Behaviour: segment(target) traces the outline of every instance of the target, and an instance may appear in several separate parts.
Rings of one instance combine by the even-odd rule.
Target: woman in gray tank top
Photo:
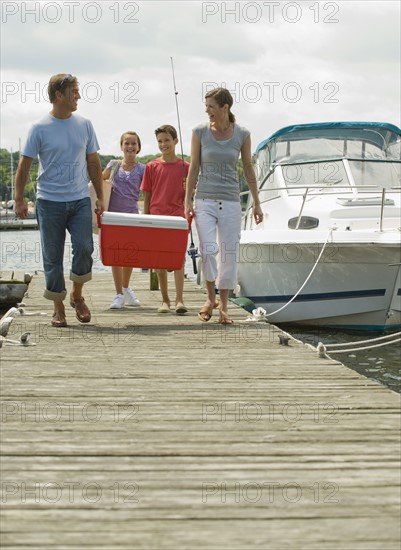
[[[234,100],[226,88],[217,88],[208,92],[205,97],[206,112],[210,121],[193,129],[191,147],[191,162],[187,182],[185,205],[185,213],[187,217],[194,216],[198,233],[203,274],[206,282],[207,300],[197,315],[202,322],[210,321],[215,305],[217,287],[220,295],[219,312],[219,323],[224,324],[231,324],[232,320],[227,316],[229,291],[235,288],[237,281],[237,268],[241,223],[240,193],[237,166],[239,155],[242,159],[245,177],[254,201],[254,217],[257,224],[263,220],[263,214],[260,204],[255,175],[252,164],[250,132],[237,124],[231,109]],[[194,206],[191,204],[196,185]]]

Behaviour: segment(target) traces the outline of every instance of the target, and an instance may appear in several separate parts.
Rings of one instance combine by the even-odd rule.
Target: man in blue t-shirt
[[[99,147],[93,127],[90,121],[78,115],[73,114],[80,98],[78,82],[75,76],[65,73],[52,76],[49,81],[48,94],[52,107],[51,112],[32,126],[23,149],[15,180],[15,214],[22,219],[27,218],[27,205],[23,197],[33,158],[39,156],[39,167],[37,191],[36,212],[40,233],[46,284],[44,297],[54,302],[53,327],[67,327],[64,304],[66,293],[63,264],[66,230],[70,232],[73,254],[70,278],[73,282],[70,298],[70,304],[75,310],[77,319],[83,323],[90,322],[91,315],[82,295],[83,284],[91,279],[93,245],[91,205],[89,195],[88,184],[91,179],[97,195],[96,208],[100,214],[104,211],[102,187],[102,171],[98,153]]]

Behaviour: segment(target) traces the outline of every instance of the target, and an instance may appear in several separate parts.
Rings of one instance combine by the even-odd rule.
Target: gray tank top
[[[205,199],[235,201],[239,201],[240,197],[239,182],[237,172],[237,164],[243,143],[250,134],[248,130],[234,123],[234,130],[231,138],[224,141],[217,141],[213,136],[208,123],[196,126],[193,131],[198,136],[201,145],[200,156],[200,172],[196,192],[196,198]]]

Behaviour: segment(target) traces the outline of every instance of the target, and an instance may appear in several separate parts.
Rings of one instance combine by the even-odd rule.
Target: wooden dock
[[[8,218],[4,217],[0,219],[0,231],[4,231],[9,230],[13,231],[18,230],[33,230],[38,229],[38,224],[36,219],[27,219],[23,220],[14,218]]]
[[[200,323],[196,314],[205,297],[193,282],[186,281],[185,298],[190,310],[187,315],[157,314],[159,291],[149,291],[149,274],[134,273],[133,285],[142,304],[141,308],[108,309],[113,293],[112,275],[98,274],[85,287],[85,298],[92,311],[92,323],[80,326],[71,308],[67,309],[69,326],[61,330],[49,326],[52,304],[42,298],[44,277],[34,276],[24,310],[37,315],[16,317],[7,338],[16,340],[28,330],[33,346],[2,345],[1,356],[2,425],[2,507],[2,549],[204,550],[400,550],[400,396],[335,361],[318,357],[310,348],[292,339],[286,347],[279,343],[280,330],[269,324],[241,322],[249,315],[238,306],[230,306],[235,325],[225,327],[212,322]]]

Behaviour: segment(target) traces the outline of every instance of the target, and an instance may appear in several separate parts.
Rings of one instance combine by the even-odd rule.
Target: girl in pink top
[[[145,166],[137,161],[136,156],[140,151],[141,147],[141,142],[139,136],[134,132],[130,131],[122,134],[120,141],[121,149],[123,153],[123,159],[110,161],[103,173],[103,179],[111,179],[112,183],[112,188],[108,210],[113,212],[138,213],[138,202],[140,187],[145,170]],[[112,272],[116,291],[116,295],[110,305],[110,309],[120,309],[125,305],[139,307],[140,303],[134,292],[129,285],[132,272],[132,267],[126,267],[112,266]]]

